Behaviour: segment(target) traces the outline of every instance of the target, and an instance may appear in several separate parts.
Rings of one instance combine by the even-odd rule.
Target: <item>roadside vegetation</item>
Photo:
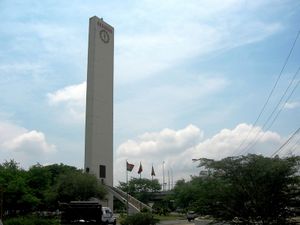
[[[59,225],[60,223],[58,219],[52,218],[43,218],[35,216],[21,216],[19,217],[18,217],[6,219],[4,224],[7,225]]]
[[[59,202],[68,202],[72,200],[87,200],[92,197],[96,197],[100,199],[104,198],[106,192],[104,188],[94,176],[84,173],[74,167],[61,164],[57,164],[45,166],[38,164],[33,166],[27,170],[22,169],[15,161],[11,160],[0,164],[0,203],[2,203],[2,214],[4,218],[4,224],[20,224],[16,221],[22,221],[21,224],[30,224],[29,221],[33,221],[32,224],[55,224],[57,216],[57,211],[59,207]],[[44,218],[43,223],[40,221]],[[35,213],[35,217],[31,215]]]
[[[167,194],[165,198],[159,201],[155,201],[152,207],[154,212],[163,219],[168,217],[170,212],[176,212],[184,214],[189,211],[195,211],[197,215],[219,222],[224,222],[228,224],[261,224],[263,225],[276,224],[280,225],[296,223],[292,219],[300,215],[300,171],[299,173],[300,160],[300,156],[293,156],[285,158],[271,158],[258,155],[250,154],[246,156],[224,158],[218,161],[204,158],[198,159],[199,176],[193,176],[189,181],[179,180],[176,184],[174,189]],[[149,202],[153,200],[155,191],[151,191],[154,185],[149,179],[135,179],[130,180],[127,188],[126,183],[121,183],[119,188],[125,191],[128,189],[130,194],[142,201]],[[156,190],[161,190],[157,180]]]
[[[230,157],[219,160],[215,160],[203,158],[198,159],[199,175],[191,177],[190,181],[179,180],[172,191],[165,193],[164,199],[156,200],[160,195],[161,186],[158,180],[138,179],[131,179],[128,184],[120,182],[119,188],[125,191],[145,203],[151,203],[154,214],[146,211],[135,215],[127,216],[122,214],[120,221],[122,225],[156,224],[158,220],[182,219],[187,211],[194,211],[198,216],[202,216],[216,222],[245,225],[257,224],[264,225],[280,225],[295,224],[294,217],[299,216],[300,208],[300,156],[294,156],[283,158],[276,157],[272,158],[251,154],[246,156]],[[11,160],[0,164],[0,196],[3,207],[4,219],[4,225],[36,225],[55,225],[59,223],[57,211],[59,202],[67,202],[73,200],[87,200],[91,197],[104,198],[106,193],[104,188],[94,176],[86,174],[74,167],[61,164],[45,166],[37,164],[24,171],[15,161]],[[122,213],[126,212],[122,204],[114,204]]]
[[[300,157],[290,157],[282,159],[278,157],[272,158],[265,157],[258,155],[247,155],[249,156],[231,157],[217,161],[209,159],[199,159],[200,176],[192,177],[190,181],[179,180],[174,188],[173,197],[177,208],[196,211],[200,215],[208,215],[216,221],[225,222],[229,224],[260,224],[264,225],[276,224],[281,225],[294,223],[292,219],[299,213],[300,205],[300,182],[299,173]]]

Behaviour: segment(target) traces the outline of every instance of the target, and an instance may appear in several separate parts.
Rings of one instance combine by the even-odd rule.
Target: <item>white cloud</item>
[[[2,145],[4,149],[16,151],[22,151],[26,152],[30,154],[33,153],[33,154],[48,153],[55,151],[55,146],[53,145],[48,144],[46,141],[45,135],[41,132],[35,131],[37,130],[32,130],[14,137],[12,139],[5,141]]]
[[[10,140],[17,136],[21,135],[27,132],[27,130],[25,128],[21,127],[9,122],[4,121],[0,121],[0,142],[2,145],[5,141]]]
[[[39,161],[45,161],[45,156],[48,156],[56,152],[56,146],[48,143],[44,133],[34,130],[28,130],[25,128],[6,121],[0,121],[0,144],[1,160],[6,160],[13,159],[27,167],[32,165]]]
[[[120,157],[126,156],[130,158],[132,156],[148,155],[157,156],[162,156],[162,154],[176,154],[183,149],[191,146],[202,138],[203,134],[198,128],[192,125],[190,125],[185,128],[181,130],[176,131],[169,129],[165,129],[160,132],[146,133],[140,136],[139,136],[137,140],[129,140],[119,146],[117,152],[117,156]]]
[[[292,109],[299,108],[300,106],[300,102],[287,102],[284,106],[285,109]]]
[[[71,102],[74,104],[81,105],[83,104],[85,100],[86,90],[86,82],[83,82],[83,83],[76,85],[71,85],[58,90],[53,93],[49,93],[48,96],[50,103],[55,104],[57,104],[67,102]]]
[[[246,145],[247,146],[255,141],[257,137],[262,137],[254,147],[247,152],[259,154],[261,153],[268,156],[270,155],[270,151],[274,150],[277,145],[281,143],[281,137],[276,133],[268,131],[264,131],[259,127],[254,127],[253,129],[251,125],[244,124],[240,124],[232,130],[228,129],[223,129],[217,134],[211,138],[207,139],[199,144],[193,148],[188,150],[189,154],[192,154],[193,158],[208,158],[219,159],[240,153],[240,152],[244,153],[246,152],[242,151]],[[242,148],[238,147],[244,142]],[[249,134],[250,130],[252,132]]]
[[[67,120],[70,116],[72,121],[83,122],[84,120],[85,112],[86,90],[86,82],[84,82],[80,84],[67,86],[52,93],[48,93],[47,95],[48,99],[50,105],[62,108],[66,112],[62,114],[64,118],[62,119]]]
[[[120,165],[124,164],[127,158],[129,162],[137,164],[141,161],[144,168],[144,173],[147,178],[150,173],[152,162],[154,165],[156,171],[157,167],[161,165],[164,160],[166,161],[166,166],[168,166],[167,158],[171,156],[180,154],[183,151],[193,146],[200,141],[203,137],[203,133],[200,129],[193,125],[189,125],[183,129],[177,131],[170,129],[163,129],[162,131],[158,132],[145,133],[141,135],[134,140],[129,140],[120,145],[117,149],[116,153],[116,157],[115,168],[114,175],[115,173],[115,185],[118,180],[124,180],[122,176],[124,168]],[[157,172],[157,176],[160,177],[158,170]]]
[[[188,179],[190,175],[196,175],[199,171],[196,164],[191,162],[193,158],[209,158],[218,160],[229,156],[236,155],[238,151],[238,146],[247,138],[245,145],[254,141],[257,131],[259,136],[263,136],[253,148],[248,153],[262,154],[269,157],[286,139],[274,132],[261,130],[261,128],[245,124],[239,124],[233,129],[224,129],[210,138],[203,139],[203,131],[194,125],[190,125],[181,130],[165,129],[159,132],[147,133],[139,136],[135,139],[128,140],[121,144],[117,149],[116,155],[115,178],[115,185],[118,180],[124,181],[125,169],[125,162],[127,159],[130,163],[134,163],[136,167],[130,175],[137,176],[138,162],[142,162],[144,169],[143,176],[150,179],[151,166],[153,162],[157,174],[156,178],[162,180],[162,165],[165,160],[165,173],[172,170],[175,180],[183,178]],[[294,151],[294,154],[300,154],[299,144]],[[280,155],[285,155],[289,153],[289,149],[280,152]],[[249,131],[252,131],[249,136]]]

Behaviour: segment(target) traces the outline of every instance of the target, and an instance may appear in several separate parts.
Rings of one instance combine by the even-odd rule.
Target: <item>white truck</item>
[[[112,212],[110,208],[108,207],[102,207],[102,222],[105,224],[111,224],[116,225],[116,218],[114,217]]]

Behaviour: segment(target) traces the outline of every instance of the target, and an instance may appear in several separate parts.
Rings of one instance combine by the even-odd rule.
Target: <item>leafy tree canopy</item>
[[[193,177],[191,181],[187,182],[181,182],[176,185],[174,192],[177,205],[179,206],[192,208],[203,214],[207,214],[211,215],[217,220],[232,223],[232,221],[238,221],[242,224],[288,224],[291,216],[291,209],[299,204],[299,192],[300,188],[299,177],[299,169],[300,157],[278,158],[271,158],[255,155],[249,155],[238,157],[230,157],[217,161],[209,159],[200,159],[199,167],[207,170],[206,176]]]
[[[102,199],[104,198],[106,194],[106,190],[104,188],[99,182],[96,177],[92,175],[79,172],[68,172],[70,173],[63,174],[59,177],[56,191],[58,195],[58,200],[62,202],[68,202],[74,200],[88,200],[93,197],[100,198],[98,199]]]
[[[81,171],[71,166],[60,164],[56,164],[45,166],[38,164],[31,167],[27,171],[21,168],[18,163],[12,160],[0,164],[0,191],[3,192],[3,209],[12,213],[17,211],[26,212],[36,210],[45,210],[56,209],[59,201],[83,200],[87,200],[92,197],[96,197],[102,199],[106,193],[104,187],[98,182],[97,178],[91,175],[85,174]]]
[[[161,190],[161,185],[160,185],[158,180],[156,179],[152,180],[144,178],[132,178],[128,183],[128,184],[124,182],[120,182],[119,187],[122,190],[126,192],[128,191],[128,193],[144,203],[148,203],[151,199],[153,197],[153,193],[158,191]]]

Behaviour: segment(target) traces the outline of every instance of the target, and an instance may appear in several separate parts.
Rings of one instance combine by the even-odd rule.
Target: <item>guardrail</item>
[[[152,208],[149,206],[138,200],[132,196],[121,190],[115,187],[109,186],[106,185],[107,189],[116,197],[119,198],[125,205],[127,202],[127,198],[128,200],[128,204],[132,207],[137,211],[139,212],[143,209],[145,208],[150,211],[152,211]],[[121,200],[120,198],[121,196]]]

